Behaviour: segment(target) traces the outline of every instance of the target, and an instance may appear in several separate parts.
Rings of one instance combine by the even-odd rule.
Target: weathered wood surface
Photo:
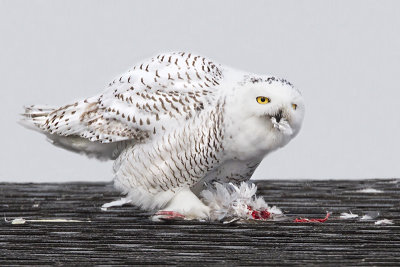
[[[105,212],[100,210],[101,204],[117,199],[119,195],[110,184],[94,183],[42,184],[0,184],[0,210],[2,215],[9,220],[19,217],[26,219],[54,219],[58,218],[82,220],[87,222],[64,223],[46,222],[29,222],[19,225],[12,224],[3,220],[0,224],[0,265],[21,264],[109,265],[126,264],[221,265],[275,265],[279,264],[318,265],[400,265],[400,180],[367,180],[363,181],[268,181],[258,182],[259,190],[258,194],[263,195],[268,202],[283,209],[288,216],[299,217],[324,217],[327,210],[333,212],[332,217],[325,223],[300,224],[289,221],[231,225],[216,223],[183,222],[165,223],[156,223],[149,221],[148,214],[129,206],[113,208]],[[369,212],[379,211],[380,216],[373,221],[347,220],[339,219],[339,213],[350,211],[362,215]],[[375,225],[374,221],[384,218],[393,220],[394,225]],[[368,187],[384,191],[383,193],[361,193],[356,191]]]

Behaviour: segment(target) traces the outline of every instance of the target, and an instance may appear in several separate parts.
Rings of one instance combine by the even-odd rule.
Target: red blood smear
[[[251,212],[251,216],[256,220],[265,220],[271,217],[271,213],[266,210],[259,211],[255,210],[253,210],[252,206],[247,206],[247,208],[249,211],[248,213],[250,214]]]
[[[260,214],[258,211],[253,211],[252,213],[252,217],[257,220],[260,219],[261,219]]]
[[[261,214],[262,219],[266,219],[270,218],[270,214],[271,216],[270,212],[269,212],[265,210],[262,210],[260,216]]]
[[[306,223],[315,222],[322,223],[328,220],[329,217],[331,213],[329,213],[331,212],[327,213],[326,217],[322,219],[313,219],[315,218],[310,219],[306,218],[302,218],[300,219],[296,218],[293,222],[300,223]]]

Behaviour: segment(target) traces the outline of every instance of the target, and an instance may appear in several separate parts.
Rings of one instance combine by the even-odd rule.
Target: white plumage
[[[209,220],[218,221],[230,219],[234,220],[241,219],[247,220],[251,219],[274,220],[280,220],[285,219],[285,217],[280,209],[275,206],[271,207],[266,203],[262,197],[256,197],[257,186],[254,184],[243,182],[238,186],[231,183],[220,184],[217,181],[214,185],[202,191],[201,194],[202,199],[210,209]]]
[[[210,207],[204,204],[198,197],[206,184],[247,181],[263,158],[269,153],[285,145],[297,134],[300,129],[304,114],[304,105],[302,95],[288,81],[270,76],[262,76],[234,70],[197,55],[182,52],[178,53],[162,54],[138,64],[127,72],[113,80],[101,94],[61,107],[30,106],[25,108],[24,121],[25,125],[32,126],[45,134],[55,145],[102,159],[114,159],[115,184],[136,205],[144,209],[153,210],[161,209],[182,214],[187,218],[203,219],[210,217]]]

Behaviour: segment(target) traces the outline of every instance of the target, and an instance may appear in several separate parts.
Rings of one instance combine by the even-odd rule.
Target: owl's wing
[[[108,87],[101,95],[81,101],[56,109],[41,108],[34,106],[26,108],[27,117],[31,118],[40,129],[52,135],[67,136],[78,136],[85,139],[102,143],[112,143],[127,140],[142,141],[156,133],[174,127],[182,121],[189,119],[215,102],[217,89],[223,76],[222,67],[201,56],[183,52],[158,55],[137,65],[110,83]]]

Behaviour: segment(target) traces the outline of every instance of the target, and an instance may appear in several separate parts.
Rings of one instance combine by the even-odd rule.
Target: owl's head
[[[234,89],[229,100],[229,109],[234,110],[235,117],[232,123],[234,131],[240,132],[238,143],[241,142],[251,147],[257,146],[262,150],[273,150],[286,144],[299,132],[304,117],[305,109],[303,98],[299,91],[294,88],[292,84],[285,80],[266,76],[245,76],[244,80],[237,85]]]
[[[245,80],[243,85],[246,92],[245,104],[250,115],[261,118],[260,123],[264,123],[272,129],[280,132],[284,135],[295,135],[299,132],[304,116],[305,107],[303,98],[299,91],[289,82],[283,79],[279,79],[274,77],[261,78],[263,77],[252,77]]]

